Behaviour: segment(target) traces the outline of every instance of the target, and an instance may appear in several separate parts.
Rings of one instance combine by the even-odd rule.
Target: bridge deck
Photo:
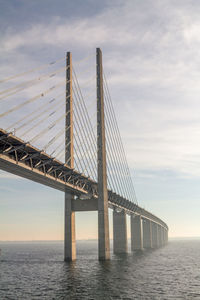
[[[94,180],[81,174],[77,171],[41,150],[22,140],[10,133],[0,128],[0,169],[51,187],[63,191],[69,191],[79,197],[84,194],[89,195],[89,197],[96,201],[98,197],[97,184]],[[134,213],[161,225],[162,226],[168,229],[167,224],[157,217],[130,201],[118,195],[112,191],[108,190],[108,198],[110,207],[116,206],[125,210],[130,214]]]

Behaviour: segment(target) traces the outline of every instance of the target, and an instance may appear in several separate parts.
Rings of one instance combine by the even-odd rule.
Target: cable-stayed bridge
[[[98,211],[98,230],[99,260],[105,260],[110,258],[109,227],[108,208],[113,208],[113,248],[115,253],[127,253],[127,232],[126,215],[129,214],[131,218],[131,250],[141,250],[145,248],[157,248],[167,243],[168,237],[168,226],[161,219],[142,208],[138,204],[119,130],[105,74],[103,70],[101,49],[97,48],[96,53],[96,68],[91,67],[95,64],[90,62],[95,57],[92,55],[72,65],[72,56],[69,51],[66,56],[66,65],[62,66],[65,59],[61,59],[0,80],[1,87],[0,98],[1,109],[0,114],[0,152],[0,169],[1,169],[65,192],[65,260],[74,260],[76,256],[75,229],[75,211]]]

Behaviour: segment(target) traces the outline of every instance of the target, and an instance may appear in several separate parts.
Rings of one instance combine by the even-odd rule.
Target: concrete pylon
[[[72,85],[72,57],[70,52],[67,52],[66,59],[66,108],[65,131],[65,162],[69,167],[73,169],[74,167],[73,131],[73,108]],[[64,216],[65,220],[64,241],[64,261],[71,261],[76,259],[76,251],[75,230],[75,213],[72,209],[72,201],[74,201],[74,198],[72,194],[68,192],[65,192],[65,205]]]
[[[144,219],[143,222],[143,247],[146,248],[152,248],[152,222],[150,220],[146,219]]]
[[[135,215],[137,216],[131,215],[131,249],[132,251],[137,250],[143,250],[143,230],[142,219],[140,215]]]
[[[127,227],[126,212],[123,210],[119,211],[118,209],[114,208],[113,213],[113,249],[114,253],[126,253],[128,252],[127,235]]]
[[[110,251],[109,230],[108,204],[107,178],[106,165],[106,152],[105,133],[104,110],[103,80],[102,57],[102,53],[99,47],[96,50],[97,82],[97,156],[98,162],[97,160],[98,174],[98,246],[99,260],[105,260],[110,259]]]

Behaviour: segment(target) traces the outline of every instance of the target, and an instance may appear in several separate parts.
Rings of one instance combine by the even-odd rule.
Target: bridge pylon
[[[98,182],[98,248],[99,260],[105,260],[110,259],[110,252],[109,229],[108,204],[107,176],[106,165],[106,152],[105,131],[104,108],[103,82],[102,52],[99,47],[96,50],[96,61],[97,83],[97,160]]]
[[[97,80],[96,84],[97,94],[97,166],[98,180],[97,184],[98,194],[98,203],[97,207],[98,213],[98,252],[99,260],[105,260],[110,259],[109,221],[108,210],[107,170],[106,172],[106,152],[105,131],[104,108],[103,81],[102,54],[100,48],[96,48],[96,70]],[[72,57],[70,52],[67,52],[66,61],[66,113],[65,136],[65,164],[73,169],[74,165],[73,140],[73,107],[72,84]],[[87,210],[87,208],[83,208],[83,204],[76,201],[74,201],[74,196],[69,191],[65,191],[65,216],[64,251],[64,257],[65,261],[72,261],[76,259],[75,223],[75,205],[79,204],[79,209],[83,210]],[[90,207],[89,210],[91,209],[91,204],[87,201]]]
[[[66,106],[65,129],[65,164],[69,166],[72,170],[74,167],[74,156],[73,133],[73,107],[72,84],[72,56],[70,52],[67,52],[66,59]],[[64,240],[64,261],[72,261],[76,259],[76,251],[75,228],[75,211],[72,210],[72,207],[74,199],[74,195],[68,191],[65,190],[65,211],[64,209],[65,217]]]

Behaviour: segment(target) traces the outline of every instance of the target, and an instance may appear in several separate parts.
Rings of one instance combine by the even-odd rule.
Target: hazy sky
[[[162,218],[170,227],[170,236],[200,236],[200,120],[200,5],[199,1],[181,0],[122,0],[99,1],[39,0],[0,0],[0,24],[1,32],[0,61],[2,78],[63,57],[66,51],[71,51],[77,60],[95,51],[95,47],[101,47],[109,86],[134,183],[139,204]],[[63,239],[63,217],[64,195],[60,192],[0,171],[0,240],[51,239]],[[83,213],[77,215],[77,238],[95,238],[97,233],[97,213]]]

